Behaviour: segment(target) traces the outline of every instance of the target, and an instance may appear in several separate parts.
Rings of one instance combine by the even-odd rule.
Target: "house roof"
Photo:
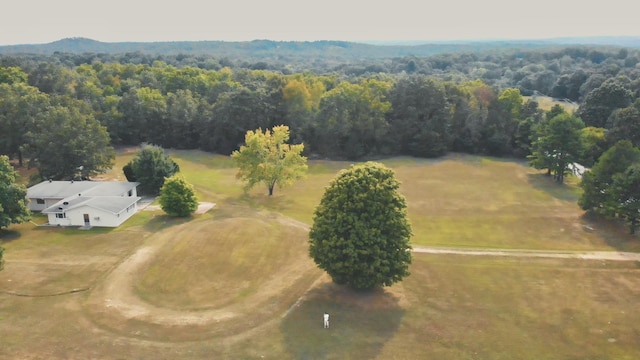
[[[27,198],[56,199],[62,199],[73,195],[78,196],[88,195],[89,196],[118,196],[136,187],[140,183],[134,182],[86,181],[44,181],[27,189]]]
[[[90,207],[116,214],[124,210],[141,199],[140,197],[102,196],[98,197],[80,196],[81,197],[70,198],[61,200],[49,207],[43,210],[42,213],[61,213],[66,212],[83,207]]]

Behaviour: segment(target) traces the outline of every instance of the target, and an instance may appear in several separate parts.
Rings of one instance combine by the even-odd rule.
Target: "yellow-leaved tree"
[[[236,177],[245,182],[245,191],[250,189],[259,183],[266,184],[270,197],[273,193],[273,189],[277,183],[280,188],[286,186],[303,177],[308,169],[307,158],[301,155],[305,144],[287,144],[290,134],[288,126],[281,125],[275,127],[271,130],[258,129],[254,131],[248,130],[245,136],[245,144],[231,154],[231,158],[239,169]]]

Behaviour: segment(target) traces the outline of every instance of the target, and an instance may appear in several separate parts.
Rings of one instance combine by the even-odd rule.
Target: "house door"
[[[89,214],[83,214],[84,220],[84,225],[86,226],[90,226],[90,223]]]

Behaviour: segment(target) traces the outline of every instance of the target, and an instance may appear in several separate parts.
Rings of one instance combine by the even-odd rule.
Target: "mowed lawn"
[[[640,314],[636,311],[640,297],[640,264],[632,262],[485,257],[415,254],[409,278],[389,288],[360,293],[331,283],[308,259],[304,224],[310,226],[324,188],[348,162],[312,161],[307,178],[269,197],[261,186],[244,194],[229,158],[196,151],[169,151],[190,183],[194,184],[200,200],[217,203],[211,212],[188,219],[169,219],[159,211],[142,211],[117,230],[46,229],[29,224],[14,226],[1,239],[7,263],[0,275],[0,358],[68,359],[72,358],[135,359],[261,359],[635,359],[640,358]],[[452,155],[436,160],[397,158],[381,161],[394,169],[408,204],[408,214],[414,230],[413,244],[425,246],[559,250],[640,250],[639,239],[626,234],[626,228],[586,218],[576,204],[579,191],[573,178],[564,186],[557,185],[541,173],[519,162],[463,155]],[[131,292],[155,308],[206,318],[210,312],[225,311],[236,314],[228,320],[203,322],[197,325],[145,321],[144,316],[129,318],[108,307],[106,285],[111,271],[142,247],[158,246],[158,252],[131,276]],[[134,156],[132,151],[119,155],[116,167],[104,177],[125,180],[119,169]],[[322,329],[322,312],[331,313],[331,330]]]

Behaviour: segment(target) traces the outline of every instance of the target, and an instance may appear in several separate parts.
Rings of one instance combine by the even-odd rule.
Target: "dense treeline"
[[[311,65],[322,71],[294,71],[280,63],[242,64],[210,57],[127,54],[118,55],[66,54],[0,57],[0,153],[38,168],[38,179],[89,178],[112,167],[115,145],[155,144],[164,148],[197,149],[229,155],[241,145],[248,130],[288,125],[293,143],[304,143],[305,156],[358,160],[397,155],[436,157],[451,151],[528,158],[532,166],[547,170],[560,184],[576,162],[594,169],[585,176],[582,208],[629,222],[633,232],[640,222],[640,199],[637,195],[640,164],[635,160],[622,164],[613,153],[640,151],[640,54],[635,49],[574,47],[546,51],[442,54],[424,58],[406,57],[388,61],[347,63],[332,67],[323,61]],[[573,114],[558,105],[544,112],[535,100],[540,93],[580,105]]]
[[[395,47],[331,42],[289,44],[285,56],[281,51],[284,45],[276,42],[257,41],[241,47],[244,51],[240,54],[224,47],[214,55],[199,53],[175,53],[167,51],[135,51],[112,53],[88,52],[79,53],[57,52],[50,55],[40,54],[0,55],[0,66],[17,66],[32,74],[45,64],[70,68],[94,62],[145,65],[161,62],[178,68],[191,67],[207,70],[220,70],[224,68],[272,71],[287,75],[309,71],[321,75],[337,74],[344,77],[367,76],[380,73],[390,74],[417,73],[447,81],[481,80],[491,86],[519,88],[524,95],[530,95],[535,91],[556,97],[578,101],[608,77],[620,75],[637,79],[637,65],[640,60],[640,48],[601,46],[550,46],[540,49],[527,48],[529,44],[516,44],[509,48],[486,48],[487,44],[479,43],[475,46],[460,46],[460,50],[447,52],[436,51],[428,56],[422,56],[420,51],[406,51],[406,55],[393,51]],[[348,57],[337,55],[332,47],[342,49]],[[260,51],[263,47],[276,52],[263,56]],[[361,52],[360,47],[373,48],[375,52]],[[407,47],[414,50],[420,47]],[[460,51],[469,48],[473,51]],[[46,70],[41,68],[40,73]]]
[[[607,129],[612,138],[640,137],[628,129],[636,115],[633,105],[640,93],[640,53],[635,49],[571,47],[545,51],[442,54],[423,58],[409,57],[369,64],[344,64],[321,73],[283,71],[266,64],[259,69],[253,64],[233,64],[211,57],[191,55],[162,56],[133,53],[114,55],[105,54],[5,56],[0,58],[0,122],[0,152],[21,159],[24,153],[44,155],[52,151],[38,146],[37,130],[46,128],[50,136],[54,128],[72,119],[97,122],[107,131],[113,145],[133,145],[152,143],[167,148],[197,149],[228,154],[239,147],[247,130],[288,125],[294,142],[304,142],[307,154],[333,158],[359,159],[402,154],[426,157],[440,156],[450,151],[524,157],[531,153],[532,132],[545,116],[534,101],[523,101],[522,95],[540,93],[580,103],[578,115],[588,127]],[[99,163],[108,164],[107,159],[97,159]],[[46,176],[62,176],[52,171]]]

